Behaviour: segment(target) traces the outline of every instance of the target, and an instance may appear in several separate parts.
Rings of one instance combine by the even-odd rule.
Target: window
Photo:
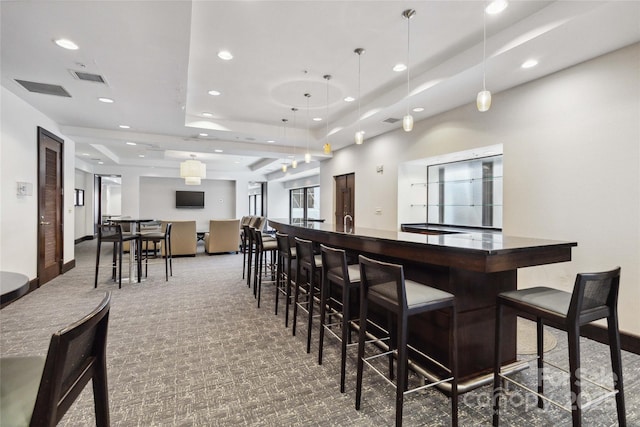
[[[264,189],[266,183],[260,182],[253,182],[249,184],[248,192],[249,196],[249,215],[264,216],[263,209],[263,195],[266,191]]]
[[[315,187],[300,188],[290,190],[290,221],[298,221],[314,219],[320,219],[320,186],[313,186]]]
[[[433,224],[491,228],[502,229],[502,204],[503,170],[502,155],[494,156],[442,164],[427,166],[427,222]]]

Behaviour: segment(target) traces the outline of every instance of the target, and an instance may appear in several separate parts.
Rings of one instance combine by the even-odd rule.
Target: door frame
[[[335,196],[334,203],[334,214],[336,230],[343,231],[344,225],[343,219],[346,214],[350,214],[353,219],[351,224],[352,230],[355,225],[355,172],[334,176],[334,192]],[[349,190],[349,207],[344,206],[342,194],[344,189]],[[342,208],[342,213],[339,213],[339,208]],[[339,182],[344,180],[344,183]]]

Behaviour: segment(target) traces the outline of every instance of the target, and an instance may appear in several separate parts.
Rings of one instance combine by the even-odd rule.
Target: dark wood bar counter
[[[293,236],[344,249],[353,257],[362,254],[376,259],[403,264],[407,278],[450,292],[456,296],[458,323],[459,372],[461,383],[477,384],[479,379],[493,370],[495,305],[496,294],[517,288],[517,268],[571,261],[571,247],[577,246],[577,242],[570,242],[506,236],[498,232],[473,232],[437,234],[423,234],[399,231],[380,230],[357,227],[350,233],[341,232],[342,226],[319,222],[291,223],[287,220],[269,219],[269,225],[279,231]],[[410,343],[435,358],[447,362],[448,336],[448,318],[443,311],[421,316],[410,324]],[[502,359],[507,365],[516,361],[516,323],[514,315],[512,322],[506,321],[503,342]],[[428,371],[438,375],[437,369],[418,359],[414,361]]]

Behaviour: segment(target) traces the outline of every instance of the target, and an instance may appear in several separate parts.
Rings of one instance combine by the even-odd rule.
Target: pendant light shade
[[[185,185],[201,185],[201,179],[206,178],[206,165],[203,163],[195,159],[195,155],[191,155],[192,158],[181,163],[180,166],[180,177],[185,179]]]
[[[296,159],[293,159],[291,165],[293,169],[297,168],[297,163],[298,163]]]
[[[406,132],[410,132],[413,128],[414,121],[413,117],[410,113],[409,107],[410,87],[410,21],[413,16],[415,16],[416,12],[414,9],[408,9],[403,11],[402,15],[407,21],[407,89],[406,110],[406,114],[403,118],[403,128]]]
[[[486,15],[487,11],[483,11],[483,90],[478,93],[476,101],[477,109],[481,112],[485,112],[489,110],[491,106],[491,92],[486,89]]]
[[[412,115],[408,114],[403,117],[403,129],[407,132],[411,131],[413,128],[414,120]]]
[[[364,133],[361,129],[361,115],[360,111],[361,103],[361,55],[366,51],[362,48],[358,48],[353,51],[358,55],[358,130],[355,134],[354,139],[355,139],[355,143],[359,145],[364,143]]]
[[[287,165],[288,164],[284,163],[282,164],[282,168],[281,168],[283,173],[286,173],[287,171]]]
[[[483,90],[478,93],[476,102],[478,111],[483,112],[485,112],[489,110],[491,106],[491,92],[487,90]]]

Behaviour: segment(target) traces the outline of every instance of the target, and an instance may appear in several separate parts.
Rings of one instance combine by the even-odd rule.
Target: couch
[[[238,253],[240,244],[240,219],[226,219],[224,220],[210,220],[209,227],[209,232],[205,233],[204,240],[205,252],[209,254],[227,252],[233,252]]]

